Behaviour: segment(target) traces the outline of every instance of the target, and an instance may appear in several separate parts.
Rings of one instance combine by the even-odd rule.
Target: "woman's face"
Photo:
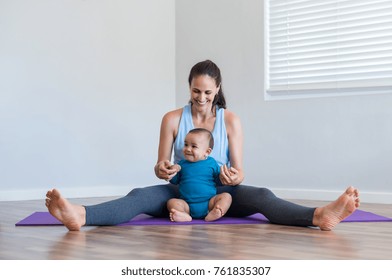
[[[207,75],[201,75],[193,78],[190,85],[191,101],[193,105],[201,109],[206,108],[211,109],[214,98],[218,94],[219,90],[219,86],[216,85],[215,79],[214,79]]]

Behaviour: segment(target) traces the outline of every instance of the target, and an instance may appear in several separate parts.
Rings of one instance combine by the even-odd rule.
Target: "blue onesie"
[[[219,179],[220,167],[213,157],[208,157],[207,159],[194,162],[190,162],[186,160],[181,160],[177,163],[181,166],[181,171],[169,181],[173,184],[179,184],[180,198],[186,201],[190,208],[190,215],[194,218],[204,218],[208,213],[208,205],[211,198],[216,195],[216,183]]]

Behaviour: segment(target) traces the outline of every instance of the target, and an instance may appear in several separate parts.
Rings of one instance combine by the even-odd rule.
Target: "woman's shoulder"
[[[233,112],[227,109],[224,109],[225,118],[238,118],[238,116]]]
[[[179,124],[181,119],[182,112],[182,108],[181,108],[166,112],[162,118],[161,125],[161,133],[165,134],[167,136],[171,135],[173,142],[177,136]],[[171,143],[170,147],[173,144]]]
[[[178,122],[180,119],[182,114],[183,108],[180,108],[173,110],[166,113],[163,117],[163,122],[167,123]]]
[[[230,126],[230,127],[238,125],[240,125],[240,119],[234,112],[230,111],[227,109],[224,110],[224,114],[225,122],[226,126]]]

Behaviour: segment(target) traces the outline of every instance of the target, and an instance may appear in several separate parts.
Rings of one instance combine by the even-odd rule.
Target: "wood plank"
[[[252,225],[227,225],[151,226],[107,227],[83,227],[80,232],[68,232],[64,226],[38,227],[14,227],[15,223],[35,211],[46,211],[43,201],[33,201],[0,202],[0,259],[5,260],[54,260],[58,259],[65,260],[69,259],[76,260],[82,259],[99,260],[123,259],[163,260],[181,259],[185,260],[200,259],[249,259],[259,259],[280,260],[295,259],[299,260],[318,259],[326,260],[331,259],[339,260],[344,259],[358,260],[363,259],[369,260],[374,259],[392,259],[392,243],[390,238],[392,230],[392,222],[368,223],[340,223],[331,233],[312,228],[283,226],[270,224]],[[362,204],[361,209],[382,215],[392,217],[392,205],[374,204]],[[112,199],[113,197],[104,198],[72,199],[74,203],[93,204]],[[323,205],[327,202],[299,200],[291,201],[309,206]]]

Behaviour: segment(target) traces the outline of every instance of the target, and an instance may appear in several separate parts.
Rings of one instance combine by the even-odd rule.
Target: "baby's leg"
[[[174,222],[187,222],[192,221],[192,217],[190,215],[190,210],[189,206],[184,200],[180,199],[172,198],[174,199],[170,199],[167,203],[167,207],[170,213],[169,216],[170,216],[170,220]]]
[[[231,205],[232,199],[231,195],[228,193],[222,193],[217,195],[210,199],[209,204],[209,212],[207,216],[205,217],[205,221],[214,221],[220,218],[225,215]]]

